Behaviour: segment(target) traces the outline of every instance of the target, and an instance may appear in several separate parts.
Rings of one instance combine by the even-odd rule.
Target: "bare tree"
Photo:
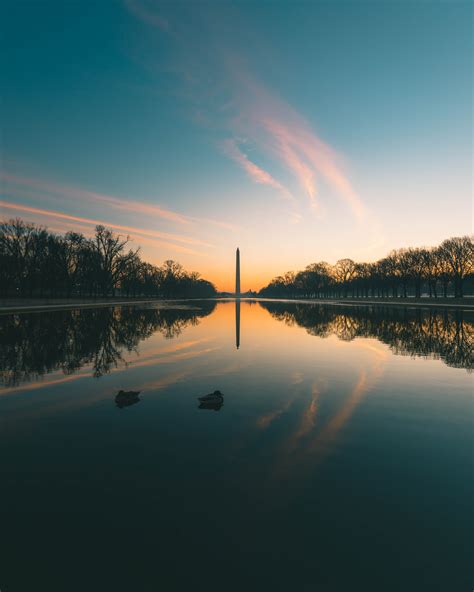
[[[435,268],[435,273],[437,281],[441,282],[443,290],[443,296],[446,298],[448,295],[448,288],[451,281],[451,269],[449,264],[445,258],[442,251],[440,246],[433,250],[433,264]]]
[[[139,256],[139,249],[126,251],[129,239],[118,236],[102,226],[97,226],[94,239],[87,239],[82,234],[70,232],[63,236],[54,234],[41,227],[15,219],[0,223],[0,295],[5,296],[69,296],[73,294],[82,296],[113,295],[118,287],[129,295],[162,295],[166,288],[171,296],[207,297],[215,294],[215,287],[209,282],[200,278],[197,272],[187,273],[180,264],[170,260],[161,268],[143,262]]]
[[[296,295],[314,297],[330,296],[347,297],[348,292],[357,297],[361,296],[396,297],[400,296],[406,298],[412,293],[419,298],[426,287],[430,297],[437,297],[439,283],[443,285],[443,293],[446,298],[450,284],[454,284],[456,297],[461,297],[464,292],[464,284],[467,277],[474,279],[473,248],[472,238],[466,236],[446,240],[438,248],[410,248],[391,251],[387,256],[373,263],[355,263],[350,259],[340,259],[333,268],[326,263],[313,263],[296,274],[277,277],[267,286],[260,291],[261,295],[279,297]]]
[[[463,297],[463,284],[465,277],[473,272],[474,268],[474,245],[471,237],[467,236],[455,237],[444,241],[439,248],[439,252],[441,256],[447,264],[452,274],[455,288],[455,297]]]
[[[44,233],[44,229],[33,224],[23,222],[20,218],[11,219],[0,224],[0,248],[9,258],[13,285],[12,287],[17,293],[24,294],[32,291],[34,274],[33,275],[34,268],[38,261],[39,252],[38,249],[38,237]]]
[[[422,249],[420,255],[422,259],[424,271],[424,278],[428,284],[429,292],[429,297],[433,296],[437,299],[437,284],[438,280],[437,269],[437,254],[435,249]]]
[[[124,250],[130,239],[128,236],[124,239],[119,235],[115,235],[108,229],[101,225],[97,225],[94,240],[94,248],[99,257],[102,293],[105,296],[111,293],[114,294],[119,282],[125,271],[127,266],[134,260],[140,249],[134,251],[130,250],[127,254],[123,254]]]
[[[355,263],[352,259],[346,258],[338,260],[334,268],[334,272],[336,280],[342,285],[343,294],[346,298],[347,294],[348,285],[352,279],[355,273],[356,269]]]

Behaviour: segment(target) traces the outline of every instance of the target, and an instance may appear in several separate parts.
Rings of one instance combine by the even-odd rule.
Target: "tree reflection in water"
[[[161,332],[167,340],[176,337],[189,325],[197,325],[200,318],[209,315],[215,308],[215,302],[203,301],[187,307],[161,308],[139,308],[131,306],[78,309],[0,316],[0,386],[13,387],[59,369],[67,375],[72,374],[85,365],[92,365],[93,375],[98,378],[124,362],[123,353],[136,351],[140,342],[156,332]]]
[[[177,306],[165,308],[126,306],[112,308],[78,309],[0,316],[0,386],[14,387],[48,373],[59,370],[69,375],[90,364],[94,377],[100,377],[124,362],[123,353],[136,351],[140,342],[158,331],[168,340],[178,336],[187,326],[199,324],[199,319],[212,313],[216,305],[215,301],[200,301],[188,306]],[[423,309],[375,306],[332,306],[317,304],[268,301],[260,301],[260,305],[276,319],[288,324],[302,326],[312,335],[323,337],[335,334],[341,339],[349,341],[357,337],[374,337],[387,344],[394,354],[439,358],[452,367],[473,370],[474,312],[450,309]]]
[[[261,301],[260,305],[275,318],[289,325],[296,325],[306,328],[308,333],[315,336],[324,337],[335,335],[342,340],[349,341],[357,337],[375,338],[388,345],[394,354],[427,357],[443,360],[448,366],[472,370],[474,366],[473,354],[474,336],[474,312],[456,309],[423,309],[375,306],[332,306],[316,304]]]

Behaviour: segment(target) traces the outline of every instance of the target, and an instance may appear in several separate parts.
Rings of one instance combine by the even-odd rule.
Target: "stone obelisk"
[[[236,275],[235,294],[236,298],[240,298],[241,291],[240,290],[240,253],[239,248],[237,248],[236,253]]]

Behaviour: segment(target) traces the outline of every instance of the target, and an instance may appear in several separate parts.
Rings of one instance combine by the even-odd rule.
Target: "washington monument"
[[[240,288],[240,253],[239,248],[237,248],[236,253],[236,276],[235,293],[236,298],[240,298],[241,289]]]

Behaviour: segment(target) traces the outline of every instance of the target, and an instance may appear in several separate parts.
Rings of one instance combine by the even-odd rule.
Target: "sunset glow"
[[[471,38],[467,3],[450,6],[448,23],[441,4],[413,3],[408,15],[402,4],[372,4],[365,17],[355,4],[346,7],[343,18],[338,7],[319,3],[300,5],[163,3],[152,0],[127,0],[116,6],[106,3],[86,20],[75,3],[60,11],[31,4],[27,31],[21,10],[13,10],[8,33],[16,50],[6,59],[0,209],[3,219],[18,216],[60,233],[72,230],[91,236],[97,223],[130,238],[132,248],[141,247],[141,258],[156,265],[171,258],[215,283],[218,290],[233,290],[233,253],[238,245],[242,254],[242,290],[259,289],[275,276],[320,260],[332,263],[343,257],[372,262],[397,247],[436,245],[448,236],[468,234],[472,231],[470,139],[471,95]],[[39,21],[46,45],[32,26]],[[61,35],[63,21],[68,23],[69,36]],[[13,40],[21,28],[22,48]]]

